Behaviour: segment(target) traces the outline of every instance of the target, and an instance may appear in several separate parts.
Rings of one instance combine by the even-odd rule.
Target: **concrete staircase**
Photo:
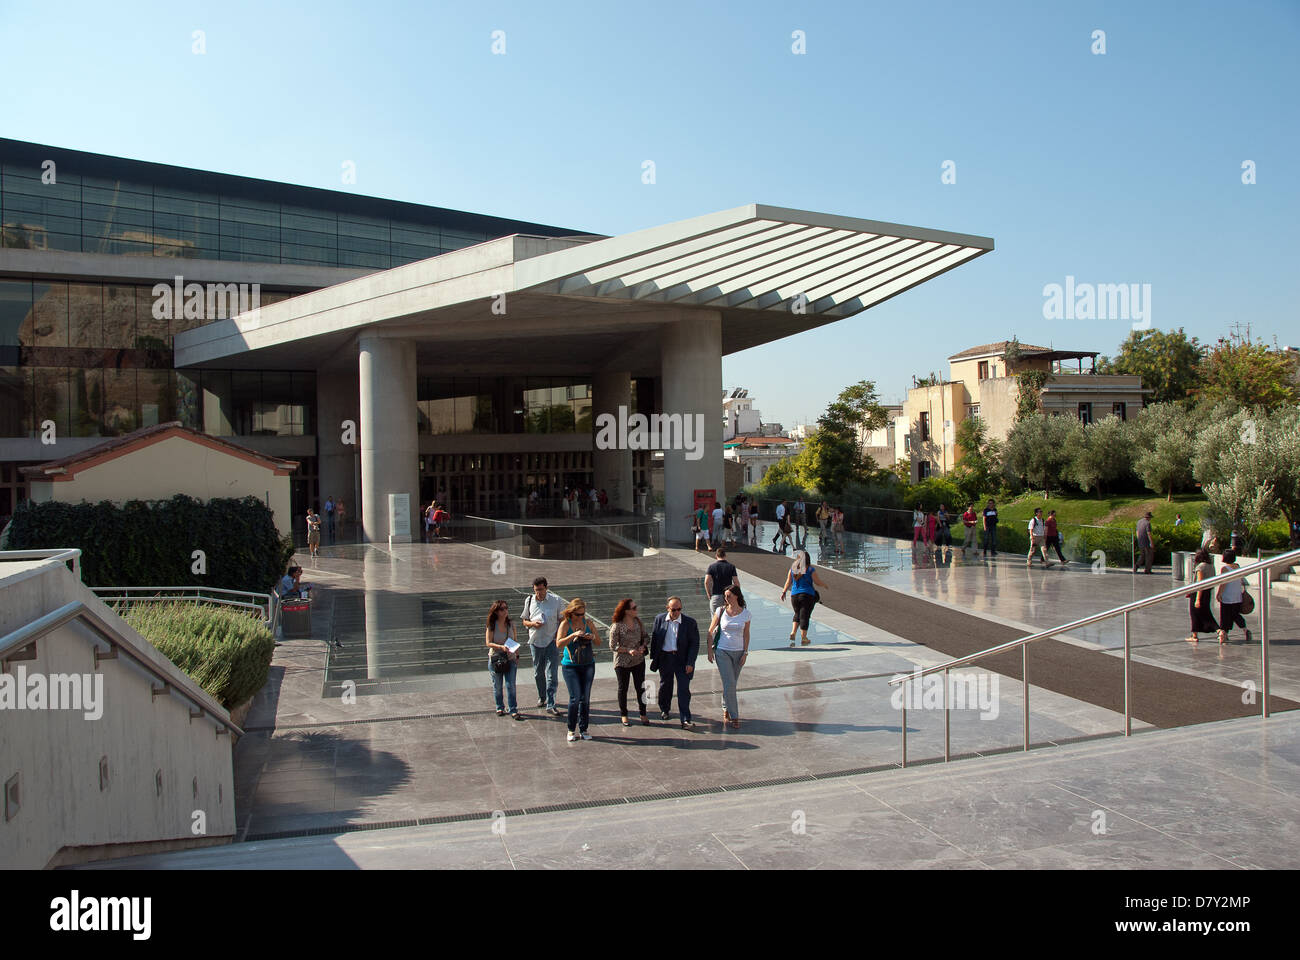
[[[1300,566],[1293,566],[1283,573],[1276,573],[1273,578],[1272,587],[1273,598],[1285,599],[1300,606]]]

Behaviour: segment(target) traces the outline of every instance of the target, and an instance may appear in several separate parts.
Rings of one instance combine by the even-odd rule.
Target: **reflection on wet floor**
[[[520,586],[487,590],[410,594],[382,590],[350,591],[339,594],[334,606],[334,638],[340,645],[330,651],[322,696],[337,697],[351,680],[357,695],[409,692],[439,688],[435,678],[488,670],[485,643],[487,612],[495,600],[507,599],[522,647],[520,672],[531,670],[531,649],[519,620],[530,587]],[[580,596],[601,625],[602,640],[607,642],[608,622],[618,602],[626,596],[636,600],[645,630],[650,631],[655,617],[665,609],[668,596],[681,596],[685,613],[698,621],[703,642],[711,616],[701,577],[619,583],[552,584],[552,591],[566,601]],[[750,595],[747,602],[752,616],[751,649],[787,648],[791,623],[791,608]],[[815,644],[838,644],[856,642],[851,636],[817,623],[815,611],[808,638]]]

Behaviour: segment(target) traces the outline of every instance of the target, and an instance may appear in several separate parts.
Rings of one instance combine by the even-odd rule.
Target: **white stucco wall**
[[[99,464],[78,470],[73,479],[65,481],[33,480],[31,484],[32,501],[89,502],[167,499],[178,494],[185,494],[205,502],[213,498],[254,496],[271,506],[277,528],[283,536],[291,532],[293,519],[290,512],[290,477],[275,476],[272,467],[243,459],[231,453],[211,448],[179,436],[173,436]]]
[[[0,710],[0,784],[19,776],[21,803],[16,815],[7,821],[0,817],[0,868],[41,869],[64,850],[59,863],[96,859],[95,849],[123,845],[192,845],[234,836],[235,824],[231,736],[218,734],[211,718],[190,719],[190,703],[172,695],[154,697],[151,689],[160,683],[123,654],[95,665],[92,640],[98,635],[74,621],[36,641],[36,659],[10,662],[8,672],[15,676],[20,665],[28,678],[36,674],[102,674],[102,716],[89,720],[83,711],[10,709]],[[91,593],[60,563],[47,563],[33,574],[31,564],[0,563],[0,637],[76,599],[86,603],[114,628],[179,677],[183,675]],[[195,835],[193,812],[203,811],[206,833]],[[101,789],[100,760],[107,757],[108,781]]]

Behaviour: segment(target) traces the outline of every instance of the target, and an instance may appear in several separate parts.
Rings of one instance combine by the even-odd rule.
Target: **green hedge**
[[[165,586],[198,585],[229,589],[269,592],[280,577],[293,553],[292,541],[279,535],[270,509],[259,498],[213,499],[205,503],[180,494],[169,500],[150,503],[136,500],[118,506],[108,501],[97,503],[27,502],[19,506],[6,532],[7,549],[81,548],[82,579],[88,586]],[[195,549],[205,552],[206,574],[193,572]]]
[[[194,603],[159,602],[135,604],[124,611],[124,619],[165,656],[229,710],[251,698],[266,682],[274,648],[274,637],[260,619],[234,609]]]

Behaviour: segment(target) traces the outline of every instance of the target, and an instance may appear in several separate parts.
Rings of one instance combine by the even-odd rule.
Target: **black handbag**
[[[508,653],[496,650],[493,650],[490,660],[491,667],[497,674],[506,674],[509,670],[511,660]]]

